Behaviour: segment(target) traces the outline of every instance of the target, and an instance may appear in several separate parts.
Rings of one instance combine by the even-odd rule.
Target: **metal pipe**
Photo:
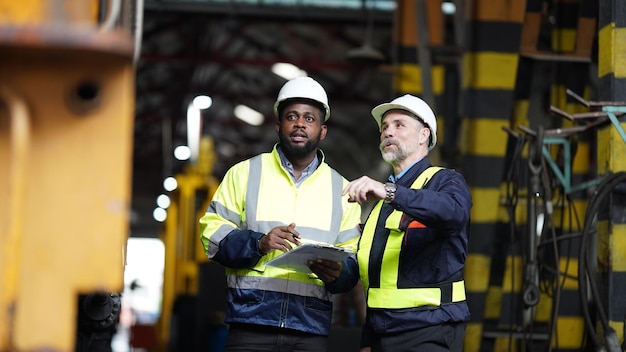
[[[12,351],[12,342],[11,329],[15,315],[19,271],[20,267],[19,258],[21,250],[22,218],[23,211],[25,182],[27,171],[28,148],[30,139],[30,118],[26,102],[5,86],[0,86],[0,104],[4,103],[8,109],[10,120],[10,137],[9,178],[9,199],[8,232],[2,243],[3,250],[0,263],[3,288],[0,292],[0,302],[1,306],[0,320],[6,325],[8,329],[0,329],[0,349],[7,348]]]
[[[136,0],[135,17],[135,24],[134,37],[135,43],[134,47],[133,60],[134,64],[138,64],[137,63],[141,54],[141,49],[143,26],[143,22],[144,0]]]
[[[422,89],[421,96],[426,102],[432,106],[436,105],[432,85],[432,65],[427,18],[427,10],[425,0],[415,0],[415,7],[417,22],[417,36],[418,40],[417,47],[417,54],[421,75]]]
[[[107,2],[109,6],[107,7],[108,9],[107,15],[99,29],[104,32],[112,30],[114,28],[115,24],[119,17],[121,9],[121,0],[108,0]]]

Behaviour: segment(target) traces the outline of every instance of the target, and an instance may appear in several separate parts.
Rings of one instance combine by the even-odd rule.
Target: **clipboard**
[[[306,264],[308,260],[316,259],[318,258],[332,261],[339,262],[353,254],[353,252],[347,249],[323,244],[313,243],[305,243],[271,260],[266,263],[267,266],[272,266],[294,271],[309,273],[312,271],[310,269]]]

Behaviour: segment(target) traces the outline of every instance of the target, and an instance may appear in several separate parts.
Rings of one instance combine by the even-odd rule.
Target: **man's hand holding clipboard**
[[[266,265],[273,266],[296,271],[316,273],[321,280],[325,282],[331,282],[335,280],[338,275],[341,268],[340,262],[347,257],[354,253],[346,249],[321,243],[313,242],[300,238],[300,245],[269,261]]]

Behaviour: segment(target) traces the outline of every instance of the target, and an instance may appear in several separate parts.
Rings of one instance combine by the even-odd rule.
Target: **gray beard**
[[[383,160],[388,163],[391,165],[397,165],[401,163],[402,161],[406,159],[406,156],[402,155],[401,151],[397,150],[399,151],[395,153],[386,152],[388,153],[382,152],[381,153]]]
[[[396,152],[387,152],[383,151],[383,144],[386,142],[385,141],[381,142],[379,147],[381,152],[381,155],[384,161],[392,165],[397,165],[407,158],[407,157],[406,153],[402,150],[398,144],[395,144],[396,148]]]

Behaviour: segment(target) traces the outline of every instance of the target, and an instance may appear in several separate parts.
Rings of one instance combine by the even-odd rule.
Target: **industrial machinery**
[[[183,172],[175,176],[177,183],[177,189],[171,193],[171,202],[161,238],[165,247],[165,263],[163,283],[162,311],[156,329],[156,345],[154,349],[176,351],[209,350],[207,344],[217,341],[208,329],[218,334],[223,326],[223,317],[220,312],[225,312],[225,278],[223,268],[218,264],[209,260],[204,253],[199,237],[198,219],[204,214],[219,182],[213,175],[213,165],[216,158],[212,139],[204,136],[200,141],[198,159],[187,166]]]
[[[120,311],[119,293],[122,287],[129,215],[134,101],[134,59],[138,50],[137,31],[141,10],[140,4],[119,0],[65,0],[61,1],[0,1],[0,171],[0,315],[0,351],[110,351],[110,338]]]

